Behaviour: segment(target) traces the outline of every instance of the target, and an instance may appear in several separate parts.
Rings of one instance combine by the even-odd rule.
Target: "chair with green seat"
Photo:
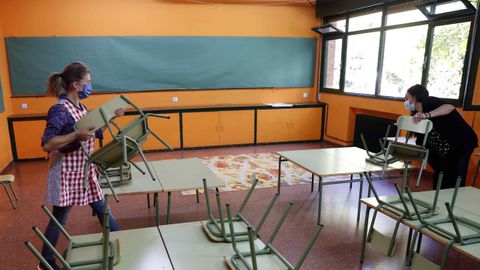
[[[0,184],[2,184],[8,197],[11,204],[14,209],[16,209],[16,206],[12,198],[8,189],[9,188],[10,188],[13,194],[15,200],[18,201],[17,195],[16,194],[13,188],[12,183],[13,183],[15,179],[14,175],[8,174],[6,175],[0,175]]]
[[[44,211],[60,230],[69,242],[62,256],[50,243],[40,230],[36,227],[31,228],[60,262],[65,270],[110,270],[114,268],[112,267],[120,262],[120,244],[118,239],[112,240],[110,238],[110,231],[109,220],[110,210],[108,204],[108,199],[106,194],[103,222],[103,229],[102,238],[97,241],[87,242],[74,242],[72,238],[68,233],[48,209],[44,206],[41,207]],[[39,259],[44,268],[51,270],[53,269],[39,251],[35,248],[31,242],[25,242],[25,244],[30,251]],[[90,257],[93,253],[96,257]]]
[[[394,255],[396,244],[396,238],[399,226],[404,219],[415,220],[419,219],[419,215],[424,218],[431,217],[438,214],[439,210],[437,206],[438,198],[440,193],[440,189],[443,177],[443,173],[440,173],[437,183],[433,202],[427,202],[411,196],[408,197],[403,194],[396,183],[394,185],[398,198],[386,200],[381,198],[378,194],[369,175],[365,176],[373,193],[378,203],[377,207],[375,207],[370,227],[368,231],[367,240],[373,247],[385,255],[390,256]],[[390,237],[376,230],[374,227],[377,215],[377,214],[381,209],[398,217],[391,237]],[[413,206],[414,204],[418,206],[419,211],[414,211]],[[362,243],[364,246],[366,243]]]
[[[216,199],[219,218],[215,218],[212,213],[209,196],[207,181],[203,179],[204,190],[207,208],[207,211],[209,220],[201,222],[203,228],[209,239],[215,242],[232,242],[232,233],[226,224],[230,221],[228,218],[224,218],[221,200],[220,193],[216,188]],[[237,242],[248,240],[248,227],[253,227],[243,214],[243,211],[247,204],[259,180],[253,174],[253,182],[236,215],[231,219],[235,228],[235,234]],[[254,238],[256,238],[263,225],[271,211],[278,198],[278,194],[274,194],[269,204],[265,210],[257,225],[253,228]]]
[[[480,223],[474,221],[465,217],[454,215],[454,208],[458,191],[461,181],[461,177],[458,177],[452,198],[450,203],[446,201],[445,205],[448,215],[446,218],[433,220],[419,215],[419,220],[421,224],[416,227],[413,236],[406,261],[407,266],[410,266],[414,270],[422,270],[426,269],[439,270],[445,269],[449,251],[453,245],[471,245],[480,243]],[[415,245],[421,231],[427,229],[443,238],[447,239],[447,243],[444,248],[441,261],[438,265],[420,255],[420,243],[418,243],[418,249],[416,253],[414,250]],[[418,216],[419,211],[418,205],[414,202],[412,205]],[[407,187],[407,193],[410,198],[413,196]]]
[[[231,270],[256,270],[260,269],[271,270],[279,269],[296,270],[300,269],[303,264],[305,259],[316,241],[324,225],[318,224],[314,234],[308,243],[302,254],[295,265],[293,265],[284,257],[280,253],[272,244],[293,205],[290,201],[278,222],[275,226],[272,233],[263,248],[257,249],[255,242],[255,233],[251,226],[247,227],[249,248],[249,252],[241,252],[237,246],[236,235],[231,212],[230,205],[226,205],[229,226],[231,232],[232,246],[235,253],[231,258],[224,258],[227,265]],[[264,257],[270,257],[267,263],[262,263]],[[250,262],[246,259],[250,256]]]
[[[86,127],[94,126],[96,130],[105,126],[114,140],[104,145],[90,156],[84,144],[81,145],[87,157],[84,168],[85,172],[85,188],[88,184],[88,175],[90,164],[95,164],[100,176],[105,180],[104,186],[108,186],[117,201],[119,200],[114,190],[113,185],[118,185],[131,180],[130,165],[132,165],[143,174],[146,173],[131,160],[136,156],[140,155],[152,180],[156,180],[157,177],[147,160],[141,148],[150,134],[168,149],[173,149],[155,133],[149,127],[148,119],[151,117],[169,119],[169,116],[150,113],[145,114],[142,110],[130,101],[127,97],[121,95],[111,100],[97,109],[89,113],[75,124],[76,128],[79,129]],[[115,122],[115,110],[119,108],[129,108],[130,106],[138,116],[123,127]],[[110,180],[112,176],[118,176],[118,181],[114,182]]]
[[[416,186],[419,186],[420,181],[423,170],[426,168],[429,151],[425,146],[427,141],[428,135],[433,127],[433,123],[427,119],[422,120],[416,124],[413,121],[413,117],[409,116],[400,116],[397,120],[396,124],[397,126],[397,130],[395,138],[393,141],[389,141],[385,154],[382,172],[382,179],[385,171],[388,165],[388,161],[391,157],[404,162],[404,169],[403,173],[404,179],[402,193],[408,185],[408,168],[410,163],[418,161],[422,163],[421,164],[417,177]],[[402,132],[406,131],[425,135],[421,145],[415,145],[399,142],[398,140]]]

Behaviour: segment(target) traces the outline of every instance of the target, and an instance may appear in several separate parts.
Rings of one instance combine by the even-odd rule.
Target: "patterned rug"
[[[219,189],[222,191],[244,190],[249,189],[253,181],[254,173],[259,181],[256,188],[276,187],[278,179],[278,155],[271,153],[259,153],[255,154],[226,155],[200,158],[221,180],[225,181],[225,187]],[[286,185],[307,184],[311,182],[311,173],[297,166],[290,162],[282,162],[282,185]],[[194,190],[181,192],[186,195],[195,194]]]

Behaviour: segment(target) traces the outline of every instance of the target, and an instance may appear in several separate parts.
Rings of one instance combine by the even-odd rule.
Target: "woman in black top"
[[[454,187],[458,176],[462,177],[461,186],[465,185],[466,178],[469,161],[472,153],[478,144],[477,136],[474,131],[453,106],[439,98],[430,96],[428,91],[423,85],[414,85],[408,89],[405,98],[405,107],[411,111],[413,116],[413,121],[416,123],[423,119],[430,119],[433,123],[433,128],[427,139],[426,146],[429,150],[428,164],[434,169],[434,188],[440,172],[444,172],[441,188],[450,188]],[[423,136],[417,136],[417,143],[423,141]]]

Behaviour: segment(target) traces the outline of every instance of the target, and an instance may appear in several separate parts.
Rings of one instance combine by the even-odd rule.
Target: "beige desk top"
[[[329,176],[361,173],[368,172],[381,171],[382,167],[368,162],[364,159],[368,157],[365,150],[355,147],[341,147],[337,148],[330,148],[288,151],[281,151],[276,153],[297,165],[320,176]],[[395,170],[403,168],[403,163],[397,162],[389,165],[385,170]]]
[[[203,189],[203,179],[206,179],[209,188],[223,187],[225,185],[200,159],[194,158],[189,159],[166,160],[158,161],[153,161],[152,163],[156,171],[164,191],[178,191],[194,189]]]
[[[173,269],[170,262],[164,245],[157,227],[146,228],[120,231],[111,233],[111,240],[119,239],[120,243],[120,262],[113,268],[116,270],[168,270]],[[95,241],[101,239],[101,234],[91,234],[87,235],[73,236],[74,241]],[[97,248],[87,248],[85,252],[81,252],[80,256],[85,256],[91,258],[97,256],[94,254],[101,254],[101,251]],[[72,258],[73,260],[77,260],[79,258]]]
[[[115,191],[119,195],[151,193],[169,191],[179,191],[203,188],[203,179],[206,179],[209,188],[223,187],[225,185],[200,159],[194,158],[189,159],[164,160],[156,161],[149,161],[157,178],[156,182],[152,180],[143,162],[135,163],[146,172],[144,176],[136,168],[132,167],[132,182],[115,187]],[[111,195],[110,188],[103,188],[103,193]]]
[[[218,243],[210,242],[203,230],[200,222],[191,222],[187,223],[164,225],[159,227],[166,246],[172,260],[173,265],[176,270],[188,270],[193,269],[204,270],[228,269],[224,261],[224,256],[229,259],[234,254],[232,244],[228,243]],[[260,269],[282,269],[283,264],[278,259],[268,256],[259,256],[257,262]],[[237,244],[241,251],[248,251],[248,242],[242,242]],[[255,241],[257,248],[263,248],[263,244],[259,239]]]
[[[480,197],[480,190],[472,187],[464,187],[459,190],[454,210],[453,211],[455,215],[467,218],[473,221],[480,223],[480,209],[479,205]],[[451,201],[453,189],[441,190],[438,201],[438,206],[441,208],[439,214],[429,219],[431,221],[447,218],[447,211],[444,204]],[[462,246],[454,245],[453,248],[459,252],[475,260],[480,261],[480,243],[475,245]],[[425,191],[423,192],[417,192],[413,193],[414,198],[417,198],[429,202],[433,202],[434,195],[434,191]],[[447,240],[428,230],[422,230],[422,233],[435,240],[445,245],[446,241]],[[378,203],[375,197],[361,199],[361,202],[371,207],[376,207]],[[413,221],[405,220],[401,223],[409,227],[414,228],[421,223],[418,221]],[[459,227],[461,234],[472,233],[473,231],[467,227],[460,225]],[[442,225],[441,227],[450,231],[453,232],[454,230],[452,225]],[[398,217],[389,212],[381,211],[385,215],[396,219]],[[394,198],[398,198],[398,196],[381,196],[383,200],[387,200]]]

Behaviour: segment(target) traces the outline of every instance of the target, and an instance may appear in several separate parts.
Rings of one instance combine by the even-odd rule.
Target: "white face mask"
[[[410,111],[412,112],[415,111],[415,105],[408,100],[405,100],[404,103],[405,108]]]

